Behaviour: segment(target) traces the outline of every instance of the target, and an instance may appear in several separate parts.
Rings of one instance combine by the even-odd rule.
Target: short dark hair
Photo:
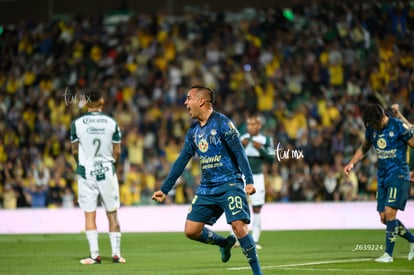
[[[88,89],[84,92],[85,100],[89,102],[94,102],[99,101],[102,97],[102,93],[100,89],[96,88],[90,88],[92,89]]]
[[[209,101],[213,104],[215,103],[215,93],[212,89],[207,86],[199,84],[195,84],[197,85],[193,85],[188,89],[190,90],[192,89],[203,90],[207,91],[208,95],[209,93],[210,99]]]
[[[377,104],[370,104],[364,109],[363,114],[363,120],[365,127],[372,126],[380,124],[385,114],[384,108],[381,105]]]

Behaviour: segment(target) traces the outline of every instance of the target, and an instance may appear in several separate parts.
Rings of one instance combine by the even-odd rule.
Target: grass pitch
[[[83,266],[78,261],[89,254],[85,234],[72,234],[0,235],[0,273],[5,274],[105,274],[182,275],[218,275],[231,274],[238,275],[251,274],[249,266],[239,247],[233,249],[232,257],[228,263],[221,263],[219,250],[217,246],[203,244],[186,239],[183,233],[123,233],[122,246],[122,256],[127,259],[127,264],[112,264],[108,233],[101,233],[99,241],[102,260],[102,265]],[[400,237],[395,246],[393,263],[386,264],[373,262],[374,258],[382,255],[384,248],[384,230],[318,230],[314,231],[266,231],[262,233],[261,242],[263,249],[258,251],[264,274],[401,274],[414,274],[414,261],[407,261],[408,242]]]

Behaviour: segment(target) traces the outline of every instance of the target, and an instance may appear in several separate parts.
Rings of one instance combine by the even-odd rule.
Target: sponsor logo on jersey
[[[105,129],[104,128],[100,128],[90,127],[88,128],[87,129],[87,133],[90,134],[103,134],[105,133]]]
[[[107,123],[108,121],[108,119],[103,117],[97,118],[90,117],[86,117],[82,119],[82,121],[84,124],[97,123]]]

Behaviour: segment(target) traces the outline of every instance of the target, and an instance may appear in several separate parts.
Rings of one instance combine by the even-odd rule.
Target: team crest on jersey
[[[383,138],[381,138],[377,140],[377,144],[378,148],[383,149],[387,146],[386,140]]]
[[[207,140],[203,138],[204,139],[201,139],[199,140],[197,145],[200,151],[204,153],[208,150],[208,144]]]
[[[394,136],[394,132],[392,131],[390,131],[389,134],[390,137],[393,137]]]

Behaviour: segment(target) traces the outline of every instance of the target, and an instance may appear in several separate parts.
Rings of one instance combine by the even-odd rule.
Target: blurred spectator
[[[269,174],[268,172],[265,177],[266,181],[266,201],[273,202],[280,201],[282,196],[282,190],[284,182],[279,172],[279,168],[277,163],[275,163],[271,165]]]
[[[48,168],[43,164],[37,164],[39,165],[34,165],[33,171],[33,175],[35,183],[35,185],[42,186],[47,186],[49,185],[50,177],[50,172]]]
[[[17,205],[17,201],[18,195],[14,190],[12,184],[8,183],[6,183],[4,187],[4,189],[2,193],[2,207],[5,209],[16,209]]]
[[[154,203],[152,199],[151,200],[152,195],[155,190],[155,183],[156,179],[155,178],[154,173],[152,173],[147,170],[145,170],[142,176],[141,186],[140,190],[141,194],[140,193],[141,199],[141,204],[146,205],[148,205]]]
[[[347,177],[341,176],[339,179],[339,191],[341,198],[341,200],[346,201],[353,201],[357,199],[358,197],[358,180],[355,173],[354,173]]]
[[[69,186],[67,186],[64,188],[64,192],[62,198],[62,207],[65,208],[71,208],[75,207],[75,198],[74,194],[72,190]]]
[[[18,208],[25,207],[30,207],[31,203],[30,198],[30,196],[27,191],[26,188],[25,184],[20,176],[18,176],[17,179],[13,180],[14,181],[13,188],[15,192],[17,195],[17,206]]]
[[[137,126],[135,126],[129,130],[127,135],[126,138],[126,144],[128,155],[128,163],[130,166],[134,166],[136,168],[141,167],[144,163],[144,140],[143,136],[139,133],[139,130]]]
[[[340,199],[339,187],[338,180],[338,176],[333,169],[330,168],[329,165],[325,164],[323,168],[325,176],[324,175],[323,181],[323,185],[324,187],[323,192],[324,196],[324,200],[329,201],[339,201]]]
[[[29,197],[29,201],[32,208],[43,208],[47,206],[48,191],[48,187],[49,186],[33,184],[33,182],[29,188],[28,188],[26,192],[28,193]]]
[[[57,172],[53,180],[51,180],[48,186],[47,201],[47,206],[50,208],[57,208],[62,207],[63,201],[63,196],[65,191],[66,183],[65,178],[61,177]]]

